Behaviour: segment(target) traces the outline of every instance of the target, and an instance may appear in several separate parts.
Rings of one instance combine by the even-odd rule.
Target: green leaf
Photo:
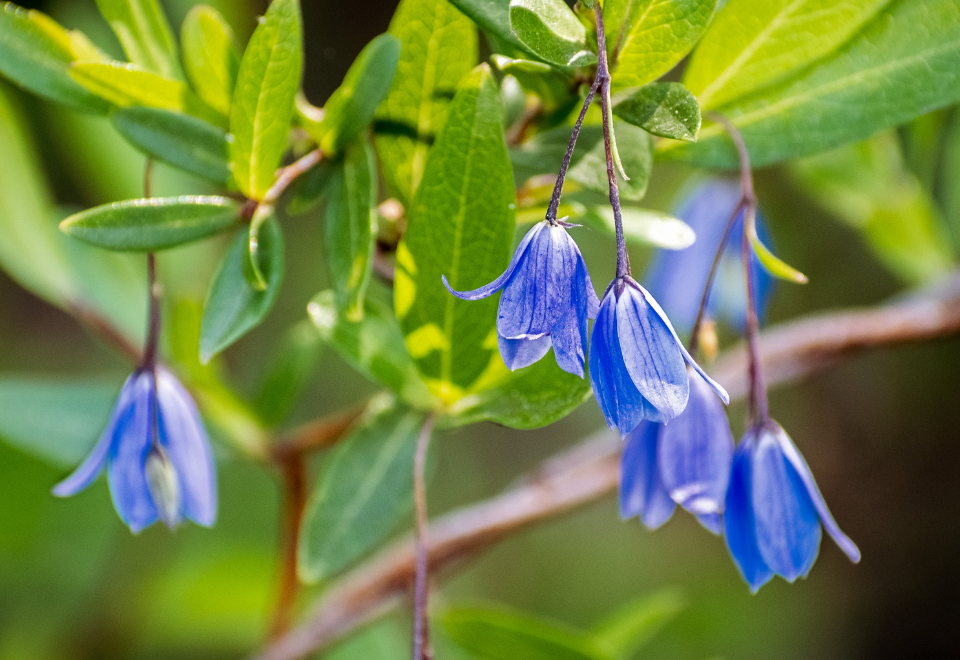
[[[859,141],[884,128],[899,125],[931,110],[960,101],[960,3],[956,0],[903,0],[882,11],[854,39],[816,66],[783,83],[720,109],[742,132],[755,167],[793,158],[818,153],[847,143]],[[664,157],[690,161],[703,166],[735,167],[738,161],[735,150],[720,126],[713,124],[702,128],[698,144],[668,143],[657,146]]]
[[[206,300],[201,327],[200,350],[201,362],[205,363],[262,321],[275,300],[283,277],[284,265],[284,250],[282,233],[276,220],[268,217],[260,231],[260,246],[258,257],[267,279],[266,290],[254,290],[249,284],[244,274],[244,262],[249,260],[249,238],[246,231],[239,232],[224,257],[215,276]]]
[[[303,520],[298,551],[298,568],[301,579],[313,583],[330,577],[367,553],[388,537],[413,507],[413,464],[417,440],[424,423],[424,414],[394,404],[388,400],[378,399],[373,402],[367,416],[353,433],[335,447],[318,481],[318,485],[310,499]]]
[[[496,299],[490,298],[473,302],[459,300],[447,292],[440,281],[443,274],[456,290],[470,290],[494,280],[507,266],[514,225],[514,190],[503,133],[500,95],[488,65],[480,65],[462,84],[450,107],[448,119],[428,157],[422,184],[408,214],[408,227],[398,247],[395,287],[395,309],[411,355],[432,391],[448,403],[456,400],[477,380],[496,354]]]
[[[195,175],[226,185],[232,180],[227,158],[228,144],[225,132],[202,120],[186,115],[153,108],[137,107],[118,108],[111,115],[112,124],[124,138],[149,157],[169,164]]]
[[[621,151],[623,155],[623,165],[630,179],[626,182],[618,171],[616,175],[621,198],[626,200],[635,201],[642,199],[645,194],[652,167],[652,142],[648,134],[643,130],[625,122],[614,121],[614,126]],[[568,170],[568,177],[589,189],[604,193],[608,192],[608,183],[604,142],[600,139]]]
[[[486,32],[498,40],[502,40],[514,47],[523,51],[528,51],[527,47],[519,40],[510,28],[510,0],[450,0],[450,2]]]
[[[130,61],[146,70],[167,78],[182,80],[183,76],[179,63],[177,47],[169,25],[157,0],[97,0],[98,8],[115,33]]]
[[[178,197],[128,200],[100,206],[73,215],[60,223],[61,230],[74,237],[102,248],[121,251],[152,252],[184,244],[214,235],[234,225],[238,221],[239,204],[227,198],[215,196],[182,196]]]
[[[363,300],[370,277],[375,245],[377,183],[376,165],[372,149],[364,140],[357,140],[347,147],[342,164],[338,166],[330,185],[330,196],[326,206],[325,224],[327,261],[339,308],[349,321],[359,321],[363,315]]]
[[[653,135],[675,139],[695,142],[701,125],[700,107],[696,98],[682,83],[651,83],[640,88],[627,98],[617,103],[613,109],[613,114],[629,123],[642,128]]]
[[[774,255],[762,242],[758,236],[755,225],[749,237],[750,244],[755,255],[767,271],[775,277],[799,284],[806,284],[809,280],[804,274],[791,266]]]
[[[597,62],[597,56],[587,48],[586,29],[573,12],[562,0],[511,0],[509,13],[511,29],[518,39],[532,52],[545,61],[555,65],[568,68],[591,65]]]
[[[291,327],[286,333],[264,377],[254,404],[259,418],[268,426],[275,426],[284,420],[314,373],[322,349],[326,342],[322,333],[310,320],[306,319]]]
[[[550,113],[567,104],[572,94],[572,86],[571,81],[567,75],[553,67],[544,63],[520,59],[513,59],[503,55],[493,55],[491,59],[494,65],[501,71],[516,78],[522,87],[527,91],[540,97],[545,113]]]
[[[907,170],[896,132],[887,131],[861,143],[850,145],[795,163],[791,171],[800,185],[813,199],[839,219],[860,231],[879,259],[903,280],[911,284],[920,284],[945,274],[953,267],[954,261],[949,248],[949,237],[938,216],[935,204],[916,177]]]
[[[649,596],[645,596],[629,603],[607,618],[593,629],[593,637],[600,646],[608,651],[613,657],[627,659],[631,658],[655,636],[657,632],[683,610],[685,605],[684,600],[678,592],[672,589],[665,589]]]
[[[308,312],[311,320],[344,360],[369,379],[388,388],[409,404],[419,409],[428,410],[434,406],[435,400],[421,378],[407,349],[400,327],[390,306],[369,298],[365,299],[365,312],[361,321],[351,322],[338,313],[334,301],[333,291],[324,291],[315,296],[308,306]]]
[[[184,63],[188,78],[201,99],[224,115],[228,115],[240,65],[240,57],[231,28],[216,10],[205,5],[197,5],[192,8],[184,20],[181,30]]]
[[[684,73],[684,82],[697,97],[704,108],[718,107],[782,80],[837,50],[888,4],[891,0],[853,0],[841,2],[834,0],[730,0],[717,15],[695,50]]]
[[[428,149],[445,121],[448,103],[461,79],[470,72],[477,61],[477,35],[475,26],[446,0],[402,0],[390,24],[389,33],[400,39],[402,46],[397,72],[387,97],[375,115],[376,146],[384,176],[391,191],[405,206],[409,203],[420,183]]]
[[[620,45],[616,53],[612,75],[612,85],[615,90],[630,87],[638,87],[655,80],[668,71],[688,53],[703,33],[712,17],[716,0],[614,0],[619,3],[627,2],[626,7],[620,11],[623,17],[617,32],[617,41]],[[613,7],[605,7],[604,12],[613,11]],[[612,32],[608,38],[608,45],[613,37]]]
[[[629,243],[674,250],[684,249],[693,244],[696,237],[692,228],[682,221],[665,213],[654,210],[623,206],[621,210],[624,238]],[[585,214],[574,219],[588,227],[599,230],[610,237],[615,237],[615,221],[612,208],[608,206],[593,207]]]
[[[195,95],[184,82],[167,78],[139,68],[135,65],[118,62],[80,62],[72,64],[69,71],[72,78],[92,92],[118,106],[143,106],[190,114],[217,125],[224,124],[224,118]]]
[[[70,63],[76,59],[71,45],[70,34],[58,24],[45,15],[34,10],[26,10],[6,2],[0,10],[0,72],[21,86],[39,95],[79,110],[103,114],[109,110],[109,104],[90,92],[71,78],[68,71]]]
[[[273,184],[285,150],[294,109],[295,96],[299,88],[302,68],[302,26],[298,0],[274,0],[251,38],[241,61],[230,114],[230,131],[235,138],[229,151],[235,179],[241,191],[250,198],[260,200]]]
[[[401,50],[401,40],[390,34],[383,34],[371,41],[361,52],[348,71],[341,86],[333,92],[324,107],[324,117],[315,136],[325,155],[334,155],[371,123],[378,107],[387,95],[395,76]]]
[[[502,609],[474,607],[450,609],[441,616],[441,624],[450,636],[463,648],[486,660],[608,660],[613,657],[606,653],[585,633],[545,619]]]
[[[101,381],[86,381],[58,382],[19,378],[2,378],[0,382],[0,439],[12,446],[61,468],[72,468],[82,461],[108,423],[112,406],[119,390],[118,384]]]

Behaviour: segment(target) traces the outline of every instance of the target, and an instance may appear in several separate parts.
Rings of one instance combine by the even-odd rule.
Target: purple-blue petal
[[[78,468],[68,477],[54,487],[53,494],[59,497],[71,496],[84,489],[98,476],[104,465],[112,448],[119,422],[130,415],[130,409],[135,400],[136,384],[138,378],[146,377],[141,373],[137,372],[128,377],[123,386],[110,418],[109,422],[92,451]]]
[[[619,497],[621,518],[625,519],[638,516],[649,529],[656,529],[666,522],[672,516],[675,505],[661,480],[658,465],[658,435],[664,427],[660,424],[648,421],[642,421],[626,437],[621,463],[621,477]]]
[[[688,369],[690,384],[690,393],[687,405],[681,414],[661,430],[658,456],[661,478],[671,497],[675,502],[701,518],[702,524],[716,534],[721,530],[719,516],[724,509],[734,451],[733,439],[723,406],[709,385],[692,369]]]
[[[151,425],[155,402],[155,388],[152,374],[145,372],[134,381],[132,396],[133,402],[126,414],[118,421],[115,433],[115,439],[109,459],[108,475],[111,493],[115,508],[123,520],[135,534],[156,521],[158,517],[145,475],[145,461],[151,445],[152,430]]]
[[[750,434],[739,444],[734,456],[723,521],[725,541],[736,566],[754,593],[773,577],[773,573],[765,563],[758,549],[751,492],[751,453],[754,440]]]
[[[455,296],[464,300],[478,300],[489,296],[500,290],[511,278],[518,264],[524,256],[530,243],[546,225],[541,222],[532,227],[520,242],[506,270],[492,282],[477,289],[466,291],[458,291],[453,289],[444,275],[441,276],[442,282],[446,289]]]
[[[652,308],[636,283],[628,279],[616,303],[617,330],[624,363],[633,382],[643,398],[662,413],[665,422],[680,414],[686,405],[689,392],[689,384],[683,357],[677,341],[664,317]]]
[[[538,361],[548,352],[551,346],[551,336],[547,335],[533,339],[507,339],[498,335],[498,345],[501,356],[506,366],[512,371],[529,366]]]
[[[590,294],[596,295],[589,280],[585,265],[577,252],[575,277],[571,293],[571,304],[569,310],[558,318],[551,330],[556,361],[563,370],[583,378],[587,347],[588,314]]]
[[[757,546],[766,565],[777,574],[790,581],[807,574],[817,558],[821,536],[820,520],[812,501],[799,477],[782,452],[780,443],[775,434],[765,428],[757,433],[755,446],[751,454],[751,496],[755,521]]]
[[[180,487],[182,515],[201,525],[213,526],[217,515],[217,488],[215,464],[207,434],[197,409],[190,395],[170,372],[162,368],[157,368],[157,379],[159,414],[158,423],[160,443],[166,451],[175,469]]]
[[[778,426],[775,434],[781,450],[784,456],[808,495],[826,531],[852,562],[857,563],[861,560],[861,554],[857,546],[847,535],[842,532],[828,508],[825,501],[805,460],[787,434]]]

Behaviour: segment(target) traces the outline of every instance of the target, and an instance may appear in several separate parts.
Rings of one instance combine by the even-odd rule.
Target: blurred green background
[[[666,659],[919,658],[960,656],[960,339],[860,355],[809,381],[773,392],[771,408],[809,461],[835,517],[863,551],[863,563],[853,567],[828,539],[809,578],[791,586],[777,579],[752,597],[722,545],[682,512],[656,534],[619,520],[613,498],[503,542],[443,585],[435,604],[494,601],[586,628],[625,602],[666,587],[677,588],[687,606],[645,649],[641,657]],[[157,526],[134,538],[115,516],[104,480],[68,501],[52,498],[50,488],[65,472],[0,443],[0,659],[227,658],[243,654],[262,642],[275,594],[279,494],[275,475],[222,451],[220,465],[221,515],[214,530],[186,527],[172,534]],[[875,304],[902,291],[912,278],[870,247],[828,184],[810,173],[826,167],[816,162],[759,171],[758,193],[780,256],[811,277],[807,287],[777,286],[768,323],[830,309]],[[123,143],[106,122],[41,102],[3,82],[0,94],[13,104],[26,138],[36,146],[53,196],[60,207],[79,208],[140,195],[143,158]],[[604,426],[592,401],[566,419],[542,430],[521,432],[484,424],[440,435],[429,502],[433,516],[496,493],[544,458]],[[64,313],[36,298],[0,273],[0,376],[97,376],[117,390],[131,367]],[[289,261],[280,301],[264,323],[227,352],[224,366],[239,390],[253,397],[260,374],[286,327],[304,317],[305,304],[325,286],[321,210],[283,220]],[[364,0],[342,3],[303,1],[306,41],[305,94],[321,106],[364,44],[386,29],[396,3]],[[948,109],[886,136],[895,156],[880,152],[881,164],[902,155],[907,170],[892,175],[913,182],[924,198],[937,199],[936,218],[949,222],[960,179],[950,166],[955,110]],[[376,391],[328,349],[290,423],[338,410]],[[160,275],[176,297],[202,300],[223,243],[215,239],[163,256]],[[81,28],[110,53],[119,49],[91,0],[53,0],[23,4],[48,12],[66,26]],[[644,205],[667,210],[692,172],[680,166],[657,165]],[[614,242],[585,228],[576,234],[597,284],[613,273]],[[253,0],[217,0],[215,4],[244,42],[266,4]],[[206,184],[158,165],[155,194],[204,193]],[[191,0],[165,1],[172,24],[179,25]],[[369,658],[369,648],[357,643],[339,650],[337,660]],[[735,433],[742,431],[743,407],[729,411]],[[407,619],[399,614],[392,621],[402,641]],[[409,656],[398,641],[395,658]]]

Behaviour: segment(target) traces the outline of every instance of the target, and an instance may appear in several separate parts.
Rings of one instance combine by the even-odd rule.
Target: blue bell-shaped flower
[[[723,406],[711,386],[693,369],[687,367],[690,386],[687,406],[669,425],[643,421],[627,437],[621,465],[620,508],[623,519],[638,515],[648,528],[655,529],[668,520],[676,503],[694,514],[705,528],[716,534],[720,533],[734,449],[733,439]]]
[[[844,553],[856,564],[860,559],[860,550],[839,528],[828,508],[805,461],[787,434],[774,421],[747,431],[735,453],[724,518],[724,530],[728,548],[743,577],[754,593],[776,573],[790,582],[807,575],[818,555],[822,525]]]
[[[689,381],[686,368],[687,363],[696,370],[726,404],[730,399],[722,387],[707,376],[684,347],[662,309],[648,292],[628,275],[613,281],[606,291],[593,329],[589,360],[591,380],[594,393],[609,426],[625,436],[643,420],[665,423],[677,417],[686,407],[689,394]]]
[[[554,224],[545,220],[536,224],[523,238],[505,272],[491,283],[476,290],[461,292],[453,290],[444,275],[441,280],[449,292],[464,300],[478,300],[503,290],[498,309],[497,328],[500,353],[507,367],[514,370],[528,366],[539,360],[553,347],[557,363],[565,371],[583,377],[587,343],[587,318],[595,318],[599,303],[580,251],[565,229],[571,226],[561,220]]]
[[[188,393],[170,372],[159,366],[154,369],[140,369],[129,377],[123,387],[107,427],[91,453],[75,472],[53,489],[54,494],[63,497],[72,495],[86,488],[106,465],[111,493],[115,508],[123,520],[135,534],[159,519],[172,529],[185,518],[205,526],[214,525],[217,511],[216,473],[209,441],[195,404]]]

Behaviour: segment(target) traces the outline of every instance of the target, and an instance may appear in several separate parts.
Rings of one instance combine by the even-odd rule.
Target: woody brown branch
[[[429,561],[432,572],[454,567],[506,536],[611,494],[618,487],[620,442],[612,433],[603,432],[549,460],[517,486],[493,498],[453,512],[430,523]],[[858,351],[960,334],[960,272],[938,286],[876,308],[835,312],[806,318],[770,329],[760,340],[760,355],[770,386],[785,384],[813,374]],[[256,660],[295,660],[321,649],[399,604],[408,594],[415,568],[414,544],[410,538],[397,542],[342,577],[324,592],[305,621],[263,650]],[[719,359],[713,373],[735,399],[745,396],[748,386],[745,349],[741,345]]]

